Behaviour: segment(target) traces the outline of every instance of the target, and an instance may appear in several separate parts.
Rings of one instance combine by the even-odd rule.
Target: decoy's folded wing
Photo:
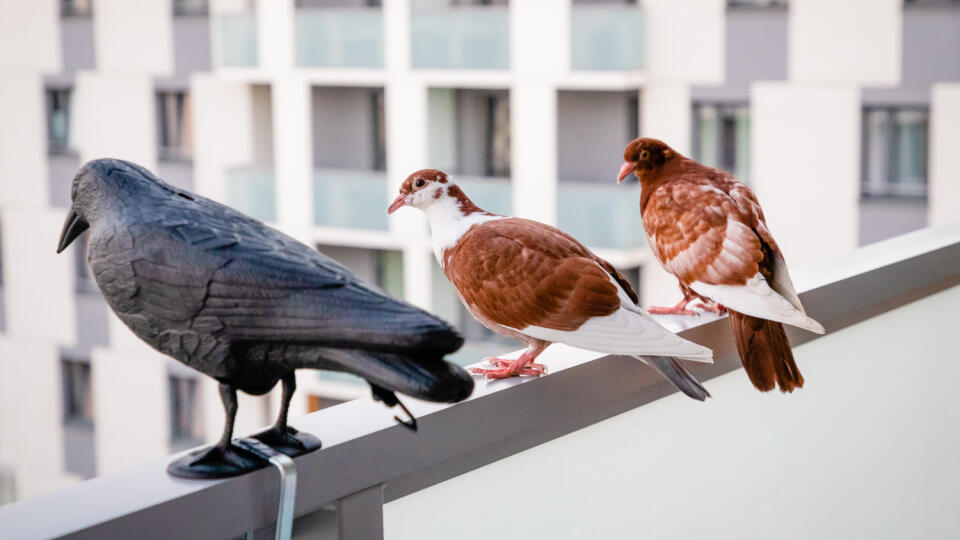
[[[161,250],[142,250],[144,256],[134,263],[138,291],[135,297],[141,309],[161,317],[178,318],[238,341],[277,341],[406,353],[426,352],[443,354],[457,350],[463,338],[445,322],[411,305],[393,298],[356,277],[341,265],[304,245],[251,219],[228,229],[192,222],[166,225],[168,248]]]

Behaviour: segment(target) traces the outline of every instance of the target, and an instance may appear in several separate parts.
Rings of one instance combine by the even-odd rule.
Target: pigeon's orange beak
[[[401,192],[395,199],[388,208],[387,212],[388,215],[393,213],[400,208],[406,205],[406,195]]]
[[[635,170],[638,162],[625,162],[621,167],[618,174],[617,183],[620,183]]]

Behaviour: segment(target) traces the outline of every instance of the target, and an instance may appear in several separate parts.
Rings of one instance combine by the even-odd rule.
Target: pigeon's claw
[[[662,315],[679,315],[692,316],[697,315],[697,312],[687,309],[687,307],[690,301],[688,298],[684,298],[674,306],[670,307],[653,306],[647,309],[647,312],[651,314]]]
[[[486,376],[489,379],[498,379],[515,377],[524,375],[529,376],[538,377],[546,374],[546,367],[542,364],[531,363],[532,358],[530,358],[525,354],[515,360],[490,357],[483,359],[493,367],[491,368],[469,368],[472,373]]]

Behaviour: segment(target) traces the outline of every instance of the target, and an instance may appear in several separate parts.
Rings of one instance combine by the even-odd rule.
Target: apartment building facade
[[[448,170],[482,208],[558,224],[626,272],[647,304],[675,302],[675,283],[651,260],[637,211],[638,186],[613,182],[625,142],[638,135],[655,136],[704,162],[733,171],[755,188],[790,262],[809,262],[929,224],[953,221],[960,204],[960,105],[960,2],[883,0],[647,0],[640,2],[593,0],[209,0],[78,0],[6,1],[0,17],[0,108],[7,124],[0,133],[0,232],[3,304],[0,310],[0,501],[25,497],[215,439],[221,429],[221,407],[214,384],[144,346],[108,311],[76,247],[56,257],[53,247],[67,207],[73,172],[87,159],[109,156],[137,161],[171,182],[239,208],[318,248],[385,289],[456,323],[469,340],[457,360],[467,364],[511,347],[471,319],[433,259],[425,221],[418,211],[384,212],[408,172],[428,166]],[[355,377],[301,372],[293,416],[369,393]],[[278,398],[241,397],[238,434],[271,422]]]

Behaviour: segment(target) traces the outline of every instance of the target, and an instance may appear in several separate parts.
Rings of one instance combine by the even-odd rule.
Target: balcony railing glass
[[[475,204],[486,211],[498,214],[512,215],[512,196],[510,179],[490,177],[468,177],[458,176],[455,180]]]
[[[382,171],[362,170],[316,169],[314,177],[314,223],[320,226],[363,229],[384,230],[388,228],[386,209],[388,202],[386,174]]]
[[[219,28],[220,54],[220,64],[225,67],[255,67],[258,63],[257,27],[254,13],[232,13],[220,15],[218,20]]]
[[[644,68],[644,53],[643,12],[638,5],[574,5],[572,9],[571,26],[571,67],[575,70],[635,70]]]
[[[507,9],[501,6],[459,7],[437,10],[415,9],[411,15],[411,31],[412,63],[414,68],[437,69],[509,69],[509,21]]]
[[[227,170],[226,175],[226,204],[263,221],[276,221],[276,202],[274,174],[273,169],[254,167],[246,167]]]
[[[297,10],[295,22],[297,64],[302,67],[324,67],[375,68],[383,67],[383,17],[381,8],[302,8]]]
[[[628,249],[643,246],[645,239],[639,209],[640,185],[618,186],[612,183],[606,184],[564,182],[558,184],[558,227],[569,233],[588,246],[596,248],[607,248]]]

